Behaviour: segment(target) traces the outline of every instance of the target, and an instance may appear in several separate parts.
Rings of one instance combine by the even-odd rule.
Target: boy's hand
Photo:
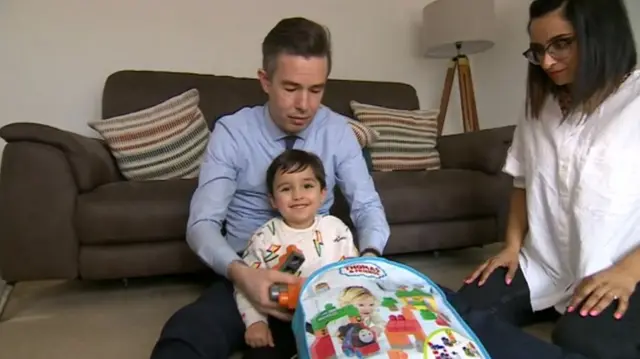
[[[253,324],[248,327],[245,333],[245,340],[248,345],[253,348],[269,346],[274,347],[273,337],[266,322],[261,321]]]

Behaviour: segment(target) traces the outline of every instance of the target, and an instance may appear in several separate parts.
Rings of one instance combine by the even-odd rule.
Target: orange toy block
[[[278,299],[279,305],[286,308],[290,310],[296,310],[297,302],[301,286],[297,284],[288,284],[286,291],[280,292]]]
[[[392,349],[387,352],[389,359],[408,359],[408,354],[404,352],[401,350]]]
[[[401,333],[395,333],[386,331],[385,333],[388,341],[392,348],[411,348],[412,344],[410,339],[408,335]]]

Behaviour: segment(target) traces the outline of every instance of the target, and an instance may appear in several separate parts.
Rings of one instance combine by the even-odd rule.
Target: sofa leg
[[[7,305],[11,294],[14,288],[15,284],[13,283],[6,283],[0,294],[0,321],[2,321],[2,316],[3,318],[4,311]]]

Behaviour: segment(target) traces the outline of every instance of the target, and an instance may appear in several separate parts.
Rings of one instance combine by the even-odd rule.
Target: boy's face
[[[273,186],[273,195],[270,199],[273,207],[278,210],[288,225],[294,228],[303,229],[309,227],[313,222],[318,210],[325,198],[326,190],[322,188],[310,166],[305,169],[295,173],[285,173],[278,171],[275,176]]]

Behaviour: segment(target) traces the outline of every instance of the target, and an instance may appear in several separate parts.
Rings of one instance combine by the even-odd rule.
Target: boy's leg
[[[217,281],[204,291],[202,295],[194,302],[178,310],[166,323],[151,355],[151,359],[228,359],[231,354],[244,348],[244,335],[245,327],[237,307],[233,294],[233,287],[231,282],[221,276]]]

